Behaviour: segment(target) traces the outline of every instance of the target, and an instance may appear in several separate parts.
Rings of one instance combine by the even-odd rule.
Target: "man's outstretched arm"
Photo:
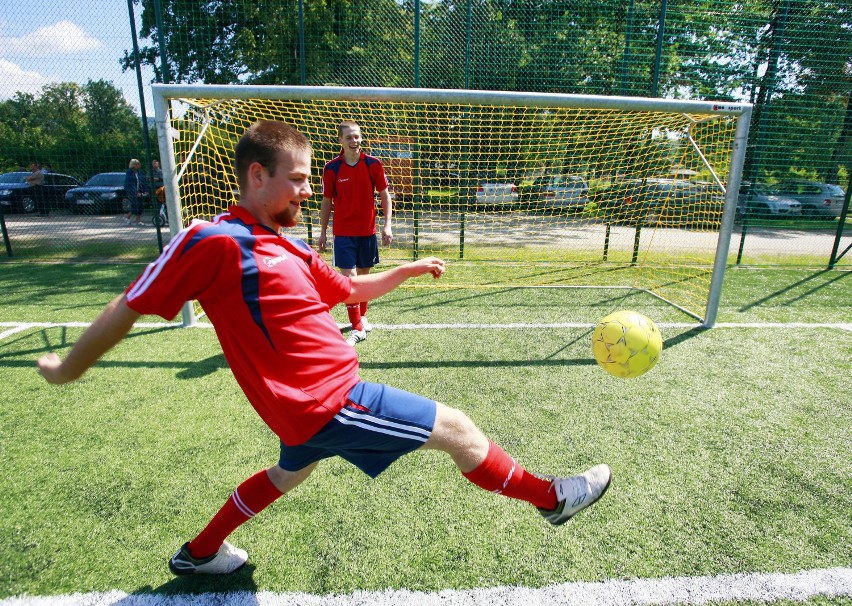
[[[127,305],[125,295],[122,294],[109,303],[101,314],[76,342],[65,359],[61,360],[56,353],[50,353],[40,358],[37,362],[39,372],[49,383],[62,384],[75,380],[81,376],[105,353],[124,338],[140,316]]]
[[[404,282],[408,279],[429,273],[436,279],[443,275],[445,268],[445,264],[443,260],[433,257],[429,257],[401,265],[385,271],[354,276],[351,278],[352,284],[350,295],[344,302],[348,304],[375,299],[389,292]]]

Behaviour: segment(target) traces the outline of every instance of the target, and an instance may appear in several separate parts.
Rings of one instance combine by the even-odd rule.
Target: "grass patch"
[[[535,587],[567,581],[752,572],[788,572],[850,564],[849,513],[852,508],[852,469],[848,449],[852,429],[845,403],[852,388],[852,341],[848,330],[825,328],[662,329],[666,345],[657,368],[636,380],[609,377],[590,359],[590,328],[377,330],[359,348],[363,377],[424,394],[465,410],[488,434],[531,470],[566,474],[604,460],[616,470],[613,488],[601,503],[561,529],[548,528],[528,505],[482,492],[465,481],[446,457],[434,452],[411,454],[373,482],[343,461],[326,461],[305,484],[233,534],[233,542],[250,551],[250,566],[228,579],[172,579],[164,562],[179,545],[196,534],[239,482],[277,459],[277,441],[249,407],[225,363],[212,330],[175,328],[138,328],[77,383],[59,388],[47,385],[34,372],[34,360],[46,351],[67,352],[82,328],[30,328],[0,340],[0,432],[5,472],[0,479],[0,597],[118,589],[129,592],[302,591],[319,594],[390,588],[432,591],[508,585]],[[682,312],[644,293],[598,289],[446,289],[426,281],[386,296],[370,307],[372,324],[595,322],[614,309],[636,308],[661,323],[690,322]],[[719,322],[852,323],[852,272],[737,269],[728,272]],[[143,268],[139,265],[5,265],[0,268],[0,322],[88,322]],[[840,603],[815,597],[811,604]]]

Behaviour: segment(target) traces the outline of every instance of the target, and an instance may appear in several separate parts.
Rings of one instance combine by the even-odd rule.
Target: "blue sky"
[[[0,101],[10,98],[18,91],[37,94],[45,84],[56,82],[77,82],[84,85],[88,80],[106,79],[123,91],[126,99],[139,112],[140,105],[135,72],[123,72],[118,62],[125,50],[132,51],[132,38],[126,0],[70,0],[51,2],[0,0]],[[145,94],[146,114],[153,116],[149,85],[153,77],[151,69],[143,69],[142,77]],[[137,29],[140,22],[140,7],[136,6]],[[140,47],[149,42],[140,39]]]

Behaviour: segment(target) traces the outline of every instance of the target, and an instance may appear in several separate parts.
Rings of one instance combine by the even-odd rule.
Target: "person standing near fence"
[[[156,193],[156,190],[164,185],[164,181],[163,172],[161,168],[160,164],[158,160],[152,160],[152,169],[151,173],[152,177],[152,188]]]
[[[329,310],[335,305],[372,299],[391,291],[410,278],[426,275],[441,278],[446,263],[432,256],[369,275],[345,276],[331,268],[307,243],[283,235],[281,229],[299,225],[302,204],[310,198],[311,146],[305,135],[280,121],[260,121],[246,131],[234,150],[240,201],[210,222],[197,220],[174,237],[166,250],[120,296],[116,297],[78,339],[64,360],[52,352],[38,359],[39,374],[53,385],[74,381],[124,338],[143,313],[173,318],[187,300],[198,300],[214,327],[229,366],[250,403],[280,440],[280,461],[242,481],[202,531],[173,555],[168,564],[174,575],[229,574],[246,564],[248,554],[224,540],[236,529],[308,478],[322,460],[340,456],[374,479],[399,458],[418,449],[432,449],[447,453],[467,480],[483,489],[532,504],[549,524],[560,525],[599,499],[610,485],[611,469],[603,463],[573,477],[539,476],[529,472],[483,434],[466,413],[417,394],[361,380],[356,350],[346,344]]]
[[[33,200],[37,213],[41,216],[47,216],[49,212],[46,197],[44,191],[45,174],[40,164],[33,161],[30,165],[30,173],[25,180],[29,187],[29,192]]]
[[[330,219],[333,213],[333,263],[344,276],[365,275],[379,262],[378,244],[376,234],[376,209],[374,191],[379,193],[384,219],[382,234],[382,244],[387,247],[393,242],[392,221],[392,202],[390,197],[388,181],[381,161],[377,158],[364,153],[361,148],[362,136],[360,127],[356,122],[346,120],[338,125],[338,139],[342,149],[340,155],[326,164],[323,171],[323,193],[320,215],[321,232],[317,242],[321,252],[327,248],[327,230]],[[353,345],[366,339],[372,328],[366,318],[369,301],[347,305],[347,312],[352,327],[346,342]]]
[[[128,169],[125,175],[125,180],[124,184],[127,200],[129,204],[129,211],[125,218],[125,224],[139,226],[145,225],[141,222],[141,217],[143,210],[144,202],[148,195],[148,185],[147,180],[144,174],[141,170],[141,162],[135,158],[130,160]]]

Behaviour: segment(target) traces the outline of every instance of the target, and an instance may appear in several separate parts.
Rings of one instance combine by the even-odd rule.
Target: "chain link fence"
[[[152,161],[158,160],[149,89],[151,81],[482,89],[699,99],[753,103],[755,107],[747,152],[742,207],[731,248],[733,264],[770,259],[780,265],[851,265],[852,232],[845,230],[852,148],[852,12],[846,2],[795,0],[640,1],[363,0],[322,2],[279,0],[261,3],[134,0],[101,8],[75,0],[62,4],[42,4],[35,19],[31,6],[5,4],[0,58],[0,209],[7,258],[82,260],[150,260],[168,240],[168,230],[158,224]],[[133,158],[141,160],[142,225],[124,226],[128,206],[123,176]],[[102,173],[116,173],[109,185],[67,192]],[[26,183],[34,162],[47,171],[39,190]]]

